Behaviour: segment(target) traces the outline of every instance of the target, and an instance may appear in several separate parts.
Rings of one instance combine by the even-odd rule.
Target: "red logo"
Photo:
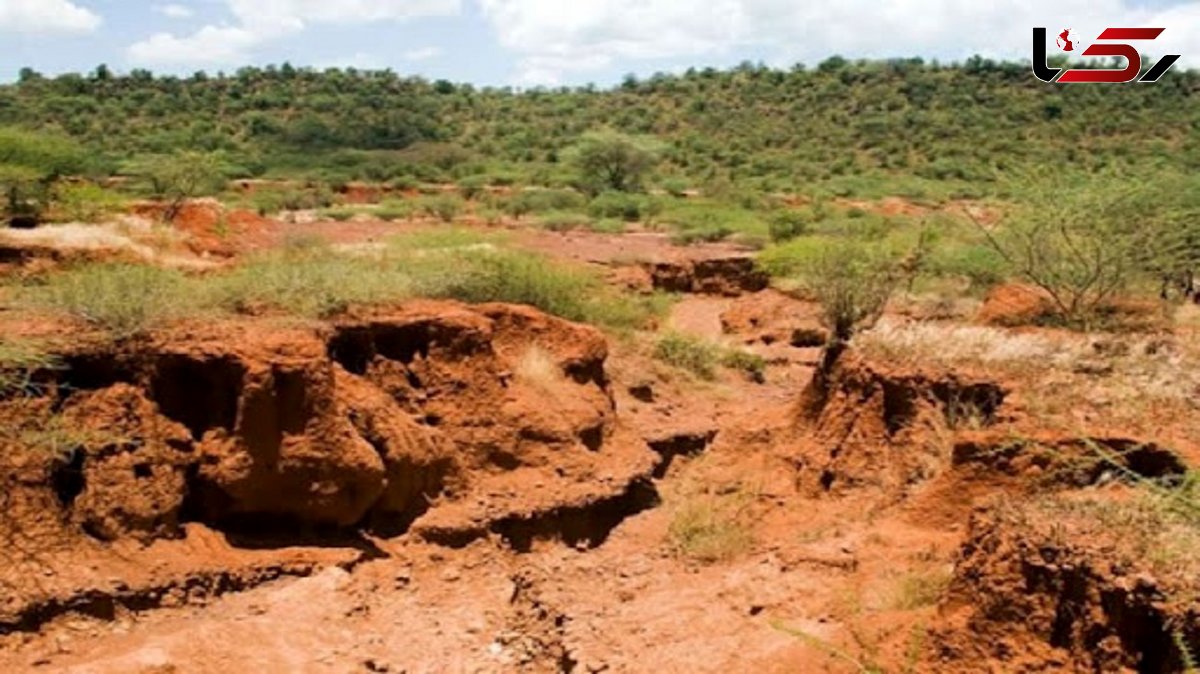
[[[1063,30],[1057,37],[1056,42],[1057,46],[1064,51],[1073,51],[1074,47],[1074,41],[1071,35],[1071,29],[1068,28]]]
[[[1044,82],[1071,83],[1102,83],[1155,82],[1169,70],[1180,57],[1179,55],[1166,55],[1161,58],[1145,73],[1141,75],[1141,58],[1137,48],[1125,43],[1102,43],[1102,41],[1129,40],[1153,40],[1163,33],[1164,28],[1106,28],[1092,44],[1082,51],[1081,56],[1117,56],[1126,59],[1126,67],[1121,70],[1080,68],[1068,69],[1052,68],[1047,65],[1046,45],[1047,33],[1045,27],[1034,27],[1033,32],[1033,71],[1036,77]],[[1065,52],[1074,51],[1077,41],[1071,29],[1065,29],[1056,37],[1056,45]]]

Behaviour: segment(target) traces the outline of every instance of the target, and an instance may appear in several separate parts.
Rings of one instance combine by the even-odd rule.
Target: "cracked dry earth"
[[[820,396],[808,387],[823,339],[811,305],[746,280],[739,262],[716,283],[677,280],[700,269],[641,267],[641,283],[687,291],[663,327],[740,346],[767,359],[763,382],[728,369],[710,383],[647,358],[649,335],[616,338],[524,307],[419,301],[306,325],[256,318],[179,325],[120,347],[83,332],[61,348],[62,367],[36,374],[41,396],[0,401],[5,426],[44,433],[46,418],[65,420],[71,451],[53,459],[21,450],[30,433],[3,434],[4,562],[0,578],[0,672],[964,672],[1183,671],[1181,643],[1200,637],[1188,580],[1152,574],[1085,519],[1023,507],[1044,495],[1086,493],[1119,502],[1130,495],[1103,466],[1080,460],[1087,446],[1030,411],[1037,380],[888,362],[852,350],[843,357]],[[1087,443],[1109,448],[1129,472],[1149,477],[1180,475],[1200,456],[1189,419],[1176,416],[1135,437],[1121,425],[1088,427]]]

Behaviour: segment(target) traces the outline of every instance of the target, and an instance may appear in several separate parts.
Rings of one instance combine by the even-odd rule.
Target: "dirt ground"
[[[1094,446],[1111,452],[1119,469],[1151,479],[1181,475],[1200,458],[1196,333],[1100,337],[982,325],[973,315],[931,322],[896,312],[842,358],[824,393],[809,387],[824,339],[813,304],[767,287],[744,250],[723,243],[680,248],[658,233],[614,235],[515,229],[513,244],[606,269],[616,285],[681,293],[663,327],[759,354],[767,363],[761,380],[727,367],[707,382],[651,358],[654,333],[614,336],[524,307],[421,301],[342,316],[313,326],[253,318],[175,324],[138,343],[115,345],[81,332],[62,348],[63,368],[41,374],[42,396],[0,401],[0,417],[9,428],[33,428],[52,409],[78,430],[66,459],[32,460],[1,434],[5,546],[0,588],[0,671],[117,672],[1179,672],[1200,635],[1195,585],[1147,563],[1134,541],[1108,540],[1080,518],[1047,514],[1045,497],[1127,502],[1132,490],[1089,453]],[[221,264],[299,234],[318,234],[341,244],[368,243],[415,225],[368,222],[290,224],[245,215],[216,246],[190,224],[177,255]],[[61,338],[65,326],[0,317],[4,333]]]

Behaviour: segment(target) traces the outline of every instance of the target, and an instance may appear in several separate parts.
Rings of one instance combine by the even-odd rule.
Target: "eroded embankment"
[[[802,435],[792,450],[802,490],[814,498],[848,498],[860,503],[899,505],[914,518],[966,530],[947,594],[940,598],[932,648],[921,655],[932,671],[980,671],[980,663],[1004,672],[1091,671],[1182,672],[1200,635],[1196,597],[1194,497],[1187,489],[1189,468],[1181,453],[1156,442],[1090,428],[1071,435],[1046,429],[1021,408],[1019,388],[980,376],[933,369],[885,367],[851,351],[838,360],[822,391],[807,391],[798,411]]]
[[[598,331],[516,306],[415,302],[387,313],[353,316],[319,327],[295,327],[264,320],[178,328],[141,341],[61,353],[61,367],[36,373],[37,393],[0,401],[0,415],[15,433],[5,433],[4,476],[10,486],[3,535],[25,543],[29,556],[65,561],[75,549],[84,562],[97,543],[152,542],[183,537],[188,523],[203,523],[247,548],[277,548],[323,541],[328,545],[359,530],[390,537],[410,531],[430,541],[459,545],[493,534],[519,552],[546,538],[597,546],[622,519],[657,502],[651,476],[662,458],[619,422],[605,371],[606,341]],[[35,627],[43,606],[65,605],[96,589],[85,582],[51,591],[30,591],[15,577],[0,624],[6,629]]]

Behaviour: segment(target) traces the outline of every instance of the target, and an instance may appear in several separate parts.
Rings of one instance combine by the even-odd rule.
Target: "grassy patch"
[[[935,605],[945,593],[948,588],[952,578],[950,570],[938,568],[939,569],[920,569],[907,573],[900,578],[893,603],[894,608],[900,610],[914,610]]]
[[[579,229],[590,229],[594,220],[586,214],[567,211],[554,211],[537,216],[539,223],[542,227],[551,231],[561,232]]]
[[[26,339],[5,339],[0,342],[0,397],[32,391],[34,387],[33,376],[37,371],[55,367],[59,361],[48,352],[41,343]]]
[[[671,199],[665,201],[662,212],[657,219],[677,232],[676,237],[680,242],[690,242],[702,240],[712,241],[722,239],[733,234],[750,235],[767,239],[770,233],[768,223],[757,210],[712,199]]]
[[[460,196],[449,194],[424,195],[416,201],[416,208],[427,215],[437,218],[446,223],[450,223],[462,213],[467,203]]]
[[[721,358],[721,365],[745,373],[751,380],[761,383],[765,379],[766,361],[762,356],[737,349],[728,349]]]
[[[414,203],[410,201],[400,200],[386,200],[374,210],[374,215],[382,220],[390,222],[410,219],[416,211],[416,207]]]
[[[252,313],[265,308],[305,317],[320,318],[339,313],[356,304],[371,304],[399,300],[411,295],[412,281],[399,267],[388,260],[375,257],[340,255],[323,248],[315,248],[268,254],[242,264],[231,271],[205,283],[203,291],[211,302],[224,310],[239,313]]]
[[[472,303],[505,302],[530,305],[564,318],[621,330],[637,329],[666,311],[668,297],[661,295],[642,296],[623,293],[604,284],[600,278],[585,268],[558,263],[536,254],[501,248],[501,237],[448,227],[420,231],[392,238],[388,245],[354,254],[338,252],[313,238],[296,239],[280,250],[251,258],[225,272],[193,277],[146,265],[94,264],[46,277],[43,285],[20,289],[17,302],[63,311],[110,331],[115,337],[130,337],[170,320],[214,310],[235,313],[274,311],[311,318],[329,317],[353,306],[396,302],[411,297],[448,298]]]
[[[766,362],[761,356],[738,349],[727,349],[711,341],[685,334],[672,332],[663,336],[655,343],[652,353],[653,357],[672,366],[685,370],[704,380],[715,380],[718,365],[742,372],[755,382],[762,382],[765,376]]]
[[[699,494],[688,495],[675,512],[668,529],[668,540],[671,547],[678,555],[704,563],[712,563],[729,560],[747,553],[753,548],[754,538],[747,521],[747,510],[754,500],[752,494],[742,488],[727,495]]]
[[[195,311],[198,304],[194,286],[180,272],[146,265],[115,263],[103,263],[84,266],[47,277],[45,285],[27,289],[28,297],[34,304],[63,311],[109,331],[117,338],[133,336],[167,320]]]
[[[711,380],[715,378],[717,365],[720,363],[722,355],[719,347],[711,342],[679,333],[669,333],[658,340],[654,347],[652,355],[658,360],[691,373],[702,379]]]
[[[361,209],[352,207],[340,206],[321,209],[319,212],[320,217],[338,222],[344,222],[349,220],[363,212]]]
[[[388,241],[390,247],[400,252],[413,250],[446,249],[485,246],[497,246],[505,244],[506,238],[503,234],[487,233],[460,227],[436,227],[409,232],[392,237]]]
[[[413,276],[415,294],[426,297],[455,299],[467,302],[505,302],[530,305],[563,318],[619,329],[641,328],[648,319],[662,311],[663,300],[625,295],[607,287],[594,275],[586,270],[557,263],[535,254],[487,247],[445,248],[406,257],[403,262],[406,272]]]

